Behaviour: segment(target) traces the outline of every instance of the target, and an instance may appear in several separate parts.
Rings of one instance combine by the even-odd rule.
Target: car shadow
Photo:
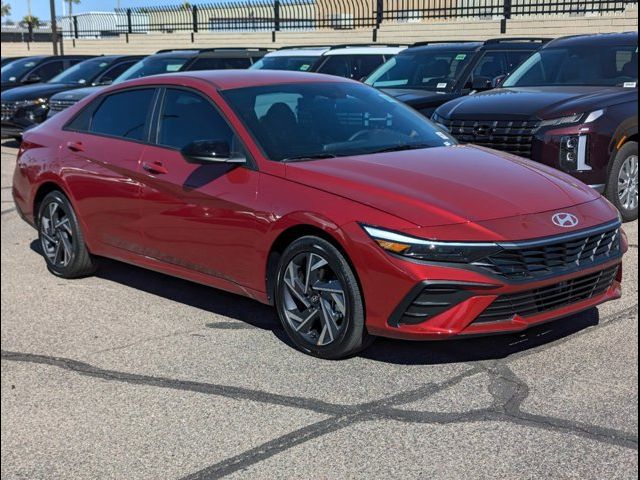
[[[584,312],[535,327],[521,333],[431,342],[416,342],[379,338],[367,349],[356,356],[380,362],[403,365],[432,365],[502,359],[511,355],[555,342],[599,323],[600,319],[597,307]],[[257,328],[271,332],[287,345],[292,346],[273,308],[247,298],[220,290],[110,259],[100,258],[97,277],[215,314],[224,316],[236,321],[209,322],[203,326],[213,329],[230,329]],[[32,250],[42,255],[39,241],[33,241],[30,246]]]
[[[598,309],[594,307],[586,311],[532,328],[520,333],[506,334],[451,340],[427,342],[413,342],[380,338],[368,349],[360,353],[361,357],[381,362],[408,365],[431,365],[504,359],[512,355],[546,345],[570,336],[590,327],[597,325],[600,321]]]

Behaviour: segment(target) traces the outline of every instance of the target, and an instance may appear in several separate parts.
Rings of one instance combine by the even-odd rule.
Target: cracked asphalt
[[[1,176],[1,366],[1,479],[117,479],[302,478],[325,479],[368,478],[482,479],[487,478],[551,478],[636,479],[638,474],[638,222],[625,225],[633,245],[625,261],[625,298],[522,334],[436,343],[414,343],[381,339],[360,356],[341,362],[319,361],[290,348],[272,310],[253,301],[105,259],[97,276],[71,282],[49,275],[37,250],[35,232],[17,217],[11,200],[10,185],[16,150],[9,141],[2,145]]]

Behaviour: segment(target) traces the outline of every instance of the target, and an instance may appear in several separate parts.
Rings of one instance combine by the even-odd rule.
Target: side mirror
[[[190,163],[245,163],[245,159],[241,157],[233,157],[230,144],[225,140],[205,140],[203,141],[196,141],[189,144],[182,149],[181,152],[186,161]]]
[[[475,90],[479,91],[488,90],[492,88],[492,80],[488,77],[481,76],[474,78],[472,84],[472,89]]]
[[[507,75],[501,75],[499,76],[494,78],[491,83],[492,83],[492,87],[495,88],[499,87],[504,81],[507,77]]]
[[[28,84],[33,84],[42,82],[42,78],[39,76],[34,74],[26,77],[23,81],[23,83]]]

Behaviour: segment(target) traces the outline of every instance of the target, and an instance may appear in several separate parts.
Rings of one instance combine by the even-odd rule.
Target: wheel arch
[[[38,186],[35,192],[34,197],[32,203],[32,209],[34,220],[34,222],[37,226],[38,220],[38,212],[41,204],[45,197],[50,193],[54,191],[58,191],[65,195],[71,201],[72,201],[68,194],[62,186],[58,183],[50,180],[46,180]]]
[[[274,301],[274,292],[276,281],[277,270],[280,259],[287,247],[297,239],[307,236],[315,236],[328,242],[340,251],[351,268],[361,291],[364,303],[364,294],[358,273],[353,262],[342,243],[335,234],[312,224],[304,223],[292,225],[282,231],[276,238],[272,244],[267,257],[266,273],[265,284],[267,297],[269,304],[273,305]]]

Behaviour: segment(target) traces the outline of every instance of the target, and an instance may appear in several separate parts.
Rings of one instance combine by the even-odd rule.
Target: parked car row
[[[637,114],[637,31],[624,34],[577,36],[553,40],[537,38],[505,38],[482,41],[421,42],[408,47],[397,45],[355,45],[290,47],[274,50],[255,48],[187,50],[163,50],[149,57],[107,56],[88,60],[84,57],[32,57],[7,63],[2,69],[3,90],[2,97],[2,135],[19,137],[24,130],[58,113],[109,84],[162,73],[230,69],[282,70],[323,73],[363,81],[410,106],[442,127],[463,143],[472,143],[532,159],[569,173],[606,196],[620,211],[626,221],[638,217]],[[77,63],[73,67],[48,80],[47,73],[53,71],[53,62],[57,69]],[[35,85],[17,86],[44,81]]]

